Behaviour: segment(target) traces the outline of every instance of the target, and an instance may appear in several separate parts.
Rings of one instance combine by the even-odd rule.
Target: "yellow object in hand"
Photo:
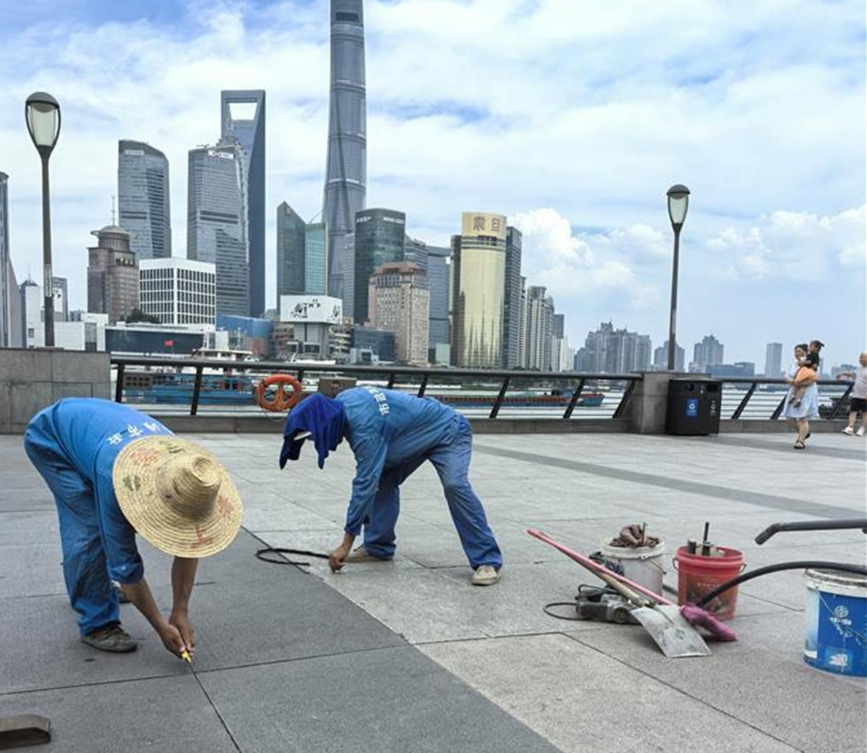
[[[192,660],[190,655],[186,648],[181,652],[181,657],[187,662],[192,665]]]

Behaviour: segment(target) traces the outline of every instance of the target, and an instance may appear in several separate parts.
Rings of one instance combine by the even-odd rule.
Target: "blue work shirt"
[[[432,398],[420,398],[400,392],[370,387],[361,387],[343,391],[336,398],[345,407],[346,435],[356,459],[356,474],[352,486],[352,495],[346,519],[346,532],[357,536],[375,498],[380,479],[384,471],[417,459],[441,443],[450,441],[455,435],[460,417],[454,410]]]
[[[98,523],[110,578],[122,584],[136,583],[144,576],[143,564],[135,542],[135,530],[123,515],[115,495],[112,474],[116,456],[133,440],[148,436],[173,434],[157,420],[126,406],[106,400],[79,398],[68,398],[60,400],[40,413],[33,421],[43,418],[48,422],[58,450],[80,474],[92,484]]]

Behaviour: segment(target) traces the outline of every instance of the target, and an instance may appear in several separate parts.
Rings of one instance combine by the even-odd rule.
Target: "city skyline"
[[[574,19],[554,18],[550,1],[528,12],[534,23],[511,28],[517,5],[505,0],[496,11],[485,10],[479,2],[449,4],[456,16],[438,18],[427,1],[413,18],[402,3],[367,2],[368,76],[378,83],[370,107],[370,202],[404,211],[411,219],[409,233],[431,244],[444,245],[457,230],[454,217],[466,206],[496,207],[524,234],[524,271],[530,285],[545,285],[567,317],[569,339],[576,344],[594,323],[610,317],[664,342],[671,241],[663,193],[672,182],[685,181],[694,193],[683,236],[679,341],[691,344],[705,332],[715,331],[731,351],[731,359],[763,363],[766,342],[783,342],[785,362],[795,341],[821,337],[828,363],[851,362],[864,346],[864,317],[845,315],[863,303],[863,49],[843,32],[852,22],[863,24],[863,8],[847,2],[822,7],[822,24],[808,4],[794,3],[784,22],[759,7],[735,22],[713,3],[701,12],[677,5],[685,21],[713,33],[702,51],[665,24],[675,6],[607,29],[591,7]],[[69,278],[72,308],[83,305],[83,266],[80,254],[89,230],[106,222],[117,153],[106,145],[128,137],[157,145],[173,163],[172,213],[184,217],[184,159],[190,146],[214,140],[213,103],[221,88],[259,87],[268,91],[271,139],[269,145],[266,251],[273,280],[275,198],[288,195],[302,216],[313,217],[320,207],[328,116],[328,4],[263,3],[261,8],[220,10],[222,32],[190,15],[149,21],[135,30],[143,50],[167,49],[159,65],[143,51],[120,60],[106,47],[107,61],[137,77],[135,91],[103,78],[106,59],[81,61],[48,24],[35,30],[26,9],[0,11],[0,32],[11,86],[0,97],[0,133],[8,149],[0,154],[0,169],[10,175],[10,247],[19,281],[40,266],[38,227],[38,162],[16,112],[31,88],[45,88],[58,96],[64,109],[64,132],[52,161],[56,273]],[[407,52],[423,38],[429,47],[474,67],[487,86],[468,89],[450,72]],[[462,29],[482,20],[514,60],[482,44],[490,61],[469,60]],[[618,115],[643,113],[653,99],[672,126],[663,132],[647,125],[660,147],[651,154],[644,134]],[[131,24],[135,1],[111,19],[82,9],[81,34],[101,49],[107,23]],[[625,43],[639,30],[656,41],[628,64],[605,55],[602,48]],[[207,57],[217,86],[180,75],[180,65]],[[576,53],[582,65],[555,84],[537,71],[543,61],[565,72]],[[141,101],[158,89],[151,118],[141,121]],[[175,255],[184,255],[182,223],[174,223]],[[785,55],[789,48],[804,48],[806,58],[794,67]],[[816,92],[808,108],[797,94],[801,85]],[[763,35],[782,34],[783,45],[761,45]],[[50,58],[33,39],[55,39]],[[743,25],[755,30],[741,58]],[[792,309],[791,300],[817,300],[820,305]],[[520,131],[508,125],[528,117]]]

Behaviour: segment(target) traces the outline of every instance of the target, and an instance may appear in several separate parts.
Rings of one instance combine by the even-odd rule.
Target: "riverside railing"
[[[115,400],[171,406],[189,405],[189,415],[198,415],[201,405],[220,406],[215,410],[232,411],[255,410],[253,382],[272,374],[290,374],[302,381],[317,378],[356,378],[359,384],[372,384],[413,392],[419,396],[431,395],[450,403],[463,412],[481,414],[493,420],[499,417],[524,418],[556,417],[565,420],[580,418],[623,418],[636,384],[643,378],[638,374],[606,374],[418,368],[384,365],[297,364],[273,361],[231,361],[216,359],[116,356],[110,360],[116,369]],[[235,392],[236,401],[220,400],[234,396],[219,394],[226,391]],[[583,410],[599,407],[607,400],[606,410]]]
[[[787,400],[788,386],[784,379],[746,377],[721,379],[722,385],[722,396],[721,417],[732,419],[757,419],[778,420],[781,416]],[[820,417],[826,419],[836,419],[845,417],[853,385],[849,380],[820,380],[817,384],[819,395],[819,405]]]

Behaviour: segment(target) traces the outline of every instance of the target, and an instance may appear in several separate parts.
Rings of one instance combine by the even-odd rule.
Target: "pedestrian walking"
[[[818,404],[818,389],[816,383],[817,374],[803,391],[800,401],[793,400],[794,395],[805,385],[798,381],[798,373],[809,352],[809,346],[805,343],[796,346],[794,350],[795,361],[787,370],[786,381],[789,386],[782,415],[797,433],[794,449],[799,450],[804,450],[806,446],[806,441],[810,436],[810,430],[809,421],[819,417]],[[807,370],[813,373],[812,369]]]
[[[850,435],[856,434],[860,437],[864,436],[867,429],[867,352],[862,352],[859,357],[859,367],[853,372],[845,372],[838,374],[837,379],[844,379],[848,378],[855,381],[851,391],[848,424],[843,433]],[[855,426],[859,412],[862,417],[862,424],[856,431]]]

